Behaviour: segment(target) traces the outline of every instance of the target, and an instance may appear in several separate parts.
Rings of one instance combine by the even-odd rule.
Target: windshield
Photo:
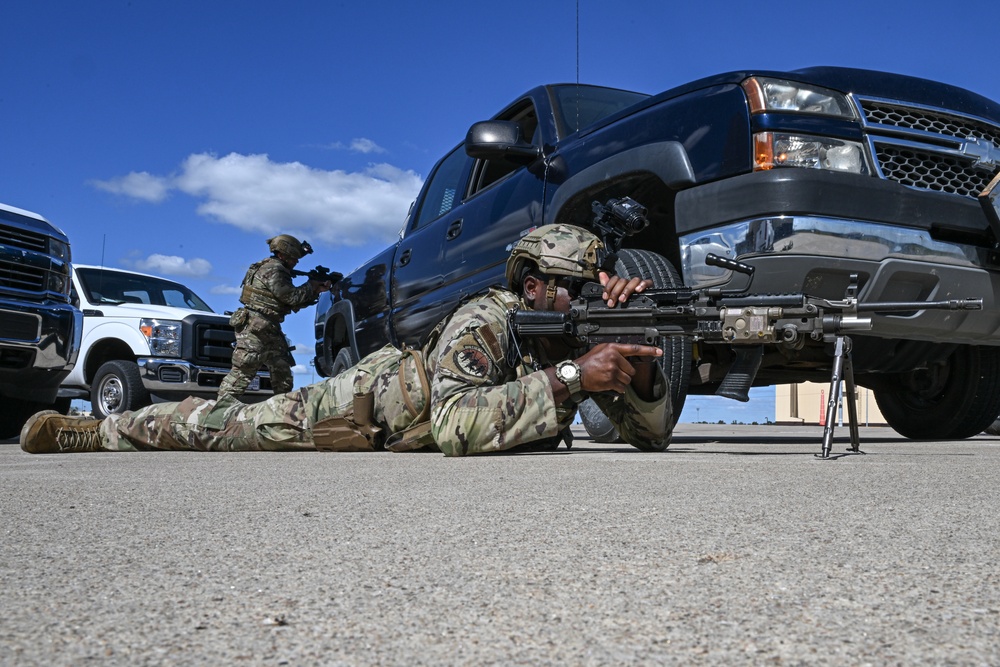
[[[204,301],[188,288],[178,283],[159,278],[105,269],[76,268],[87,300],[93,304],[106,303],[110,304],[137,303],[176,307],[208,312],[214,312]]]
[[[568,134],[578,130],[648,98],[650,95],[616,89],[584,85],[567,84],[553,87],[560,125]]]

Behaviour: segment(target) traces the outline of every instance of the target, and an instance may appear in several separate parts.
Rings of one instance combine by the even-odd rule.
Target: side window
[[[464,188],[464,184],[461,180],[465,171],[465,167],[469,159],[465,154],[464,146],[460,146],[442,161],[430,181],[416,223],[415,227],[419,228],[447,213],[460,202]]]
[[[503,178],[517,169],[520,165],[504,160],[491,160],[481,159],[475,164],[469,195],[475,194]],[[511,112],[501,115],[497,120],[510,120],[518,123],[521,131],[521,137],[526,141],[536,145],[540,142],[540,134],[537,114],[533,104],[529,101],[526,105],[517,107]]]

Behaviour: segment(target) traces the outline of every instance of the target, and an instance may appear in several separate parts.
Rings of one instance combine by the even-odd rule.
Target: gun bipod
[[[832,442],[838,405],[842,396],[842,385],[846,385],[846,393],[851,444],[847,452],[855,454],[865,454],[860,449],[857,408],[857,394],[853,371],[853,365],[851,356],[852,342],[849,336],[841,334],[835,336],[835,353],[828,400],[821,453],[817,458],[828,459],[840,457],[831,457]]]

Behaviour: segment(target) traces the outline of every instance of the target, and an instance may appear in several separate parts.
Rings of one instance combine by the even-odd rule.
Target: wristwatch
[[[579,365],[570,359],[557,364],[555,374],[557,379],[561,382],[566,385],[571,395],[572,400],[576,402],[583,400],[582,389],[582,371]]]

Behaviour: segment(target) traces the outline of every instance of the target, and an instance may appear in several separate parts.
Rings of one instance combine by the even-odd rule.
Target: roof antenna
[[[576,125],[575,130],[579,131],[580,127],[579,120],[580,93],[579,89],[580,81],[580,32],[579,28],[580,8],[579,0],[576,0],[576,94]]]
[[[99,271],[98,290],[99,294],[104,292],[103,286],[105,259],[106,233],[104,233],[102,237],[102,251],[100,265],[101,270]]]

